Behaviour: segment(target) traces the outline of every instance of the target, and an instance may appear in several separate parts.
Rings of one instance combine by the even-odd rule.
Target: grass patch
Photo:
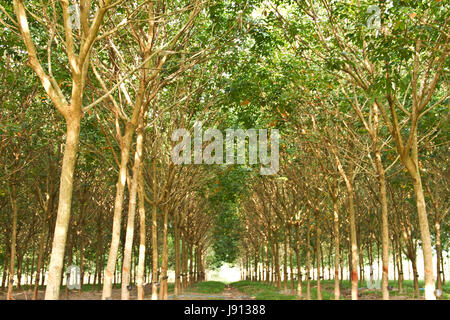
[[[232,283],[231,282],[231,286],[237,289],[243,293],[247,295],[254,296],[258,300],[293,300],[297,299],[297,296],[293,294],[286,294],[282,293],[279,289],[272,285],[261,282],[255,282],[249,281],[243,280],[245,281],[240,281]]]
[[[215,281],[204,281],[206,282],[201,282],[194,284],[191,288],[190,286],[189,291],[198,293],[207,294],[215,294],[223,292],[225,288],[225,284],[221,282]]]
[[[248,295],[254,296],[258,300],[294,300],[298,298],[295,293],[287,294],[282,291],[283,283],[282,284],[282,288],[276,288],[274,285],[263,282],[241,281],[230,284],[235,288]],[[414,284],[413,280],[403,280],[403,290],[400,294],[397,289],[398,281],[389,280],[389,285],[393,287],[393,290],[389,292],[390,296],[404,296],[412,299],[420,297],[423,298],[424,294],[424,290],[419,290],[419,296],[416,296],[414,292]],[[321,292],[323,300],[334,300],[334,280],[321,280]],[[362,297],[367,296],[374,296],[380,299],[382,298],[382,294],[381,290],[366,290],[360,290]],[[349,296],[343,297],[343,291],[349,291],[351,288],[351,282],[347,280],[341,282],[341,300],[347,300],[351,298]],[[443,294],[441,300],[450,300],[450,284],[448,281],[443,288]],[[311,280],[311,300],[317,300],[317,281]],[[306,282],[303,281],[302,286],[302,290],[303,300],[306,296]],[[359,288],[367,287],[365,281],[359,283]],[[424,281],[419,281],[419,288],[424,288]],[[288,282],[288,287],[290,288],[292,282]],[[297,288],[297,281],[295,281],[295,288]]]

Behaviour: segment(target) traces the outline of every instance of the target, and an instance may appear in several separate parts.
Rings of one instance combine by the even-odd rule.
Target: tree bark
[[[122,268],[122,275],[121,292],[122,300],[129,300],[130,296],[130,289],[129,291],[132,252],[134,236],[135,219],[136,213],[137,196],[139,169],[141,165],[142,152],[143,146],[142,137],[142,133],[137,136],[137,142],[133,170],[133,176],[131,180],[131,186],[129,194],[129,199],[128,218],[124,249],[124,256]]]
[[[125,133],[120,144],[121,144],[121,160],[118,179],[116,186],[116,192],[114,210],[111,245],[104,277],[102,297],[103,300],[111,299],[112,295],[112,283],[115,272],[118,251],[120,242],[120,238],[122,214],[124,195],[125,186],[127,179],[127,167],[132,139],[134,131],[134,127],[132,124],[128,123],[125,128]]]
[[[167,300],[168,296],[167,270],[168,266],[168,209],[167,205],[164,206],[163,229],[163,237],[162,260],[161,270],[160,293],[160,300]]]
[[[146,253],[146,237],[145,204],[145,192],[144,188],[143,167],[142,163],[143,161],[142,159],[138,171],[138,195],[139,205],[138,209],[139,213],[139,225],[140,231],[139,256],[137,274],[137,288],[138,292],[137,299],[139,300],[143,300],[145,295],[144,286],[145,259]],[[144,137],[144,133],[142,129],[142,141],[141,146],[136,147],[142,151]],[[138,133],[138,139],[141,134],[141,130]]]
[[[10,195],[11,205],[13,213],[11,231],[11,239],[10,256],[9,275],[9,279],[7,295],[7,300],[12,300],[13,289],[14,285],[14,273],[15,265],[16,251],[17,229],[17,220],[18,210],[17,205],[16,182],[14,178],[11,186]]]
[[[60,286],[62,275],[64,256],[65,249],[70,218],[73,183],[73,178],[75,167],[76,157],[78,149],[81,118],[81,99],[78,105],[78,107],[73,107],[72,113],[66,118],[67,127],[66,140],[63,159],[61,174],[59,196],[58,208],[54,234],[50,262],[48,269],[47,285],[45,295],[45,300],[59,300]]]
[[[339,215],[337,199],[333,197],[333,214],[334,222],[333,226],[334,230],[334,248],[335,252],[334,267],[334,273],[335,271],[334,280],[334,294],[335,300],[340,300],[340,287],[339,280],[340,258],[340,241],[339,236],[340,238],[339,231]]]

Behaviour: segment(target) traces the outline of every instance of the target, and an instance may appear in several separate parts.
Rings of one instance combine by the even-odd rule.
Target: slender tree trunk
[[[291,292],[294,292],[295,290],[295,278],[294,273],[293,256],[292,251],[290,247],[289,248],[289,252],[290,270],[291,288]]]
[[[399,293],[402,293],[403,291],[403,278],[404,280],[403,266],[402,255],[401,244],[399,240],[397,242],[398,252],[397,257],[398,275],[398,287]]]
[[[311,300],[311,276],[310,267],[311,263],[310,242],[310,228],[309,211],[308,213],[307,223],[306,248],[306,270],[307,294],[306,298],[307,300]]]
[[[389,268],[389,235],[388,228],[389,230],[388,219],[388,207],[386,191],[386,184],[385,171],[383,166],[380,152],[378,148],[378,142],[374,140],[375,152],[375,157],[376,167],[378,172],[379,188],[382,213],[381,240],[382,238],[382,296],[383,300],[389,300],[388,280],[389,276],[388,274]]]
[[[335,150],[333,150],[335,157],[338,170],[345,182],[347,190],[348,198],[348,202],[350,226],[350,235],[351,257],[351,275],[352,291],[351,289],[352,300],[358,300],[358,274],[357,270],[359,262],[356,228],[355,219],[354,193],[351,179],[353,168],[350,168],[350,172],[348,177],[344,170]]]
[[[279,260],[279,246],[277,234],[275,234],[275,239],[274,237],[275,243],[275,268],[276,286],[277,288],[281,288],[281,278]]]
[[[287,233],[285,229],[284,236],[284,244],[283,242],[284,250],[284,259],[283,263],[284,263],[283,267],[284,279],[284,291],[287,292],[288,284],[287,286],[288,278],[288,255],[288,245]]]
[[[358,266],[358,258],[356,234],[355,218],[354,201],[353,190],[351,187],[349,190],[349,209],[350,217],[351,251],[351,261],[352,269],[351,273],[352,289],[352,300],[358,300],[358,274],[357,270]]]
[[[134,132],[134,126],[130,123],[128,123],[125,128],[125,133],[121,140],[121,160],[118,179],[116,186],[116,192],[114,210],[112,233],[112,238],[104,279],[102,297],[103,300],[112,299],[112,282],[115,272],[117,257],[120,241],[121,225],[124,196],[125,186],[127,179],[127,167],[128,163],[132,137]]]
[[[11,205],[13,213],[11,231],[11,238],[10,255],[9,278],[7,297],[7,300],[12,300],[13,289],[14,283],[14,273],[15,265],[16,249],[17,227],[17,219],[18,211],[17,204],[16,183],[13,177],[13,182],[11,186],[10,195]]]
[[[414,292],[415,296],[419,297],[419,289],[418,278],[417,265],[414,257],[411,261],[413,274],[414,286]]]
[[[122,300],[129,300],[130,296],[130,279],[132,252],[134,236],[135,219],[136,213],[137,198],[138,180],[139,170],[142,154],[142,135],[137,137],[138,140],[137,143],[133,168],[133,176],[131,180],[131,185],[129,195],[129,202],[127,226],[125,239],[124,250],[124,256],[122,268],[122,272],[121,295]],[[141,150],[138,150],[138,146],[139,146]]]
[[[183,291],[187,288],[188,284],[188,263],[187,250],[188,250],[186,238],[185,240],[183,236],[181,240],[182,242],[182,254],[183,280],[183,287],[182,285]]]
[[[414,189],[416,194],[416,198],[419,220],[419,225],[421,233],[422,247],[424,262],[425,286],[425,300],[436,300],[435,291],[435,285],[433,275],[433,264],[432,257],[431,238],[429,230],[428,221],[423,190],[421,179],[419,173],[416,174],[414,185]]]
[[[437,279],[437,289],[441,291],[442,293],[442,281],[441,274],[443,273],[441,270],[441,264],[442,256],[441,243],[440,224],[438,221],[435,223],[436,237],[436,256],[437,265],[436,263]]]
[[[335,254],[334,267],[335,271],[334,280],[334,294],[335,300],[339,300],[340,298],[340,287],[339,280],[340,258],[340,241],[339,236],[340,238],[339,231],[339,215],[337,199],[333,198],[333,212],[334,224],[333,223],[334,230],[334,246]]]
[[[71,238],[71,234],[70,231],[68,237],[67,256],[67,266],[68,266],[72,265],[73,253],[73,235]],[[69,294],[68,282],[69,278],[69,274],[66,273],[65,275],[66,281],[65,296],[66,300],[68,300]],[[63,282],[64,278],[63,279],[62,277],[61,282]]]
[[[417,127],[415,134],[414,132],[411,154],[412,153],[411,157],[401,157],[402,161],[404,164],[413,180],[413,182],[419,221],[419,227],[421,236],[424,266],[425,290],[425,300],[436,300],[435,291],[435,284],[433,274],[433,265],[432,252],[431,239],[428,221],[428,217],[426,209],[426,205],[420,173],[418,157],[417,134]]]
[[[265,254],[266,267],[265,274],[265,282],[268,283],[270,282],[270,261],[268,245],[270,244],[268,244],[264,246]]]
[[[302,280],[301,263],[301,259],[300,253],[301,255],[300,246],[300,229],[297,225],[296,230],[297,228],[296,237],[296,252],[297,272],[297,280],[298,278],[297,287],[297,295],[299,299],[302,299]]]
[[[138,196],[139,204],[138,208],[139,214],[139,236],[140,241],[139,246],[139,256],[137,274],[137,300],[143,300],[145,295],[144,286],[145,259],[146,255],[146,236],[145,205],[145,201],[144,197],[145,193],[144,186],[143,169],[142,160],[139,167],[138,172]],[[144,137],[142,137],[142,145],[136,148],[142,152],[143,140]],[[140,130],[138,133],[138,143],[139,141],[139,137],[141,134]],[[142,135],[144,134],[142,129]]]
[[[34,288],[32,298],[32,300],[37,300],[38,296],[38,292],[40,276],[41,273],[42,265],[44,250],[46,227],[46,217],[43,217],[42,228],[42,229],[39,240],[38,258],[36,270],[36,275]]]
[[[167,300],[168,294],[167,274],[168,262],[168,209],[167,205],[164,206],[163,229],[163,237],[162,260],[161,270],[160,293],[160,300]]]
[[[153,183],[153,194],[155,198],[152,207],[152,229],[151,227],[152,235],[152,293],[151,300],[158,300],[157,292],[158,272],[158,254],[157,231],[157,218],[156,195],[156,161],[154,158],[152,161]]]
[[[316,221],[316,260],[317,280],[317,298],[318,300],[322,300],[321,283],[321,278],[320,271],[321,261],[320,257],[321,255],[320,236],[320,229],[318,225],[318,221]]]
[[[180,233],[178,225],[175,222],[174,231],[174,244],[175,266],[175,280],[174,291],[174,295],[179,295],[181,292],[181,278],[180,273],[181,275],[180,269],[181,271],[180,256]]]
[[[62,165],[60,183],[58,208],[50,260],[48,271],[47,285],[45,295],[45,300],[59,300],[60,284],[62,278],[63,262],[70,217],[73,185],[73,178],[77,153],[78,149],[81,117],[81,94],[79,95],[78,107],[73,106],[72,111],[66,120],[67,126],[66,140]],[[72,104],[76,103],[73,98]]]

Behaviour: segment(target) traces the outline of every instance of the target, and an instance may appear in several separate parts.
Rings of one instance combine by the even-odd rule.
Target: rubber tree
[[[95,42],[105,15],[111,7],[111,0],[104,0],[92,14],[92,6],[90,0],[81,0],[80,5],[80,11],[79,15],[81,34],[77,52],[75,44],[72,21],[72,17],[69,11],[69,0],[60,0],[61,10],[53,3],[52,7],[53,17],[47,16],[46,20],[49,31],[47,51],[49,64],[47,72],[43,68],[35,46],[35,41],[30,29],[24,1],[20,0],[14,0],[14,8],[18,26],[28,54],[28,63],[40,80],[47,94],[60,113],[64,116],[66,123],[66,136],[60,181],[58,208],[50,261],[45,299],[58,300],[59,296],[67,234],[70,217],[75,163],[78,149],[81,121],[83,117],[83,99],[86,81],[88,73],[91,49]],[[56,17],[62,14],[64,23],[63,27],[65,40],[64,47],[69,65],[72,85],[70,100],[66,98],[58,83],[53,75],[51,64],[52,45],[55,40],[55,36],[58,31]],[[44,5],[42,2],[36,5]]]

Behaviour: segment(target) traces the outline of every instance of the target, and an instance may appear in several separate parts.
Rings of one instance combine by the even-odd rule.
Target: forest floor
[[[221,282],[211,281],[206,281],[195,284],[187,289],[181,294],[177,296],[173,296],[173,283],[169,283],[169,300],[250,300],[255,298],[244,294],[237,289]],[[69,290],[67,293],[64,286],[61,290],[60,300],[101,300],[102,293],[101,290],[92,290],[92,285],[84,285],[82,291],[76,290]],[[13,300],[32,300],[32,291],[26,286],[24,286],[20,289],[16,288],[13,292]],[[112,290],[112,300],[121,300],[121,289],[119,287]],[[130,299],[134,301],[137,297],[137,290],[134,286],[130,292]],[[45,291],[43,287],[40,287],[38,293],[38,300],[43,300],[45,295]],[[151,289],[148,285],[145,290],[146,299],[150,300]],[[0,300],[6,300],[6,290],[0,289]]]
[[[263,282],[241,281],[228,284],[215,281],[207,281],[194,284],[179,295],[174,297],[173,290],[174,284],[169,282],[169,300],[297,300],[299,299],[292,287],[292,283],[288,282],[287,290],[283,290],[284,282],[281,290],[270,284]],[[82,291],[74,290],[67,293],[64,287],[61,290],[60,300],[100,300],[102,292],[99,288],[92,289],[92,285],[84,285]],[[395,281],[389,281],[392,288],[390,295],[390,300],[423,300],[423,290],[419,290],[419,296],[415,295],[412,281],[404,281],[403,285],[404,289],[402,293],[398,292]],[[331,280],[325,280],[321,282],[321,291],[323,300],[334,300],[334,282]],[[381,299],[381,290],[370,290],[361,286],[359,293],[359,300],[374,300]],[[26,285],[19,289],[14,289],[13,296],[13,300],[31,300],[32,296],[32,292]],[[350,281],[343,281],[341,285],[341,300],[350,300],[351,296]],[[450,284],[448,282],[443,288],[443,296],[439,299],[446,300],[450,300]],[[311,299],[317,299],[317,286],[316,281],[311,281]],[[120,300],[121,296],[121,289],[118,287],[112,290],[112,300]],[[44,288],[40,287],[38,293],[38,300],[43,300],[45,293]],[[134,286],[130,293],[130,299],[135,300],[137,296],[137,290]],[[6,290],[0,289],[0,300],[6,299]],[[145,289],[146,298],[149,299],[151,289],[148,285]],[[306,296],[306,283],[302,283],[303,300]],[[423,288],[423,282],[419,282],[419,287]],[[295,281],[294,287],[295,289],[297,284]]]

